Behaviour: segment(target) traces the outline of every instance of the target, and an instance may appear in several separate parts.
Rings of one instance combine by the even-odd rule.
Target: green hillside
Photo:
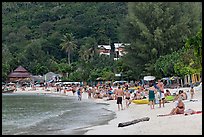
[[[159,2],[155,3],[149,2],[136,2],[132,3],[120,2],[2,2],[2,76],[3,80],[7,80],[7,75],[18,66],[21,65],[34,75],[42,75],[50,71],[63,74],[65,80],[78,81],[93,81],[100,77],[105,80],[112,80],[121,79],[115,77],[115,73],[123,73],[123,79],[130,80],[140,79],[145,75],[157,75],[158,77],[174,75],[184,75],[188,73],[193,73],[202,70],[200,66],[202,62],[200,61],[202,53],[196,54],[201,47],[192,46],[192,40],[190,44],[191,50],[185,46],[187,39],[194,39],[195,36],[202,37],[202,30],[201,26],[202,18],[202,10],[201,3],[175,2],[171,3]],[[102,44],[112,44],[118,42],[130,43],[130,46],[125,47],[127,54],[121,59],[117,61],[113,61],[113,56],[100,56],[97,52],[97,45]],[[177,57],[174,61],[167,60],[167,55]],[[184,58],[189,54],[191,55],[188,60],[180,60],[177,58]],[[180,55],[174,56],[175,52]],[[194,56],[193,49],[195,54],[198,56]]]

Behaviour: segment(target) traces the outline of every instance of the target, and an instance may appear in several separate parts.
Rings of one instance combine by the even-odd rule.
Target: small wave
[[[85,99],[81,101],[77,101],[76,96],[65,96],[66,99],[62,98],[49,98],[51,97],[46,98],[42,97],[43,98],[35,97],[31,98],[35,102],[29,105],[29,113],[26,113],[26,116],[19,116],[16,118],[11,119],[13,120],[8,120],[4,122],[7,123],[3,128],[10,130],[10,133],[18,135],[27,134],[48,134],[46,135],[53,134],[67,134],[74,133],[73,130],[79,128],[89,126],[99,125],[105,121],[109,121],[109,120],[113,119],[114,115],[113,111],[106,109],[108,104],[104,103],[99,103],[91,102],[91,100]],[[8,121],[12,121],[16,123],[11,123],[7,126]],[[19,106],[19,110],[21,110],[23,106]],[[20,101],[24,102],[24,99],[20,99]],[[78,133],[78,129],[76,134],[81,134],[83,133]],[[21,96],[16,99],[22,98]],[[41,102],[43,103],[41,106]],[[25,113],[19,112],[23,114]],[[13,128],[11,129],[11,125]],[[30,103],[30,96],[29,101]],[[38,100],[35,99],[40,99]]]
[[[56,116],[61,116],[68,112],[73,111],[71,110],[64,110],[66,111],[62,111]]]
[[[12,134],[15,135],[24,135],[29,132],[22,131],[20,132]]]
[[[21,128],[27,128],[25,129],[29,128],[28,129],[32,127],[34,127],[41,124],[42,123],[47,120],[52,119],[55,117],[60,117],[68,112],[72,111],[70,110],[63,110],[65,111],[61,111],[56,113],[48,112],[46,112],[42,115],[39,117],[31,118],[29,119],[33,121],[31,122],[27,122],[25,119],[23,123],[25,123],[24,125],[22,124],[18,124],[18,126],[21,125]],[[22,122],[23,121],[19,122],[22,123]]]
[[[39,122],[35,122],[35,125],[37,125],[37,124],[42,122],[46,120],[52,119],[52,118],[64,115],[66,113],[72,111],[70,110],[63,110],[65,111],[61,111],[58,113],[54,113],[53,115],[53,113],[49,116],[47,115],[50,115],[48,114],[52,112],[48,112],[47,111],[46,118],[42,118],[44,119],[37,121]],[[47,117],[47,116],[48,116],[48,117]]]

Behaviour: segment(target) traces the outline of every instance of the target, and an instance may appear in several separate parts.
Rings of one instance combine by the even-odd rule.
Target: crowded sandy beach
[[[202,135],[202,35],[202,2],[70,2],[2,2],[2,127],[2,135],[9,135],[131,135]]]
[[[83,133],[86,135],[200,135],[202,134],[202,83],[194,88],[194,95],[192,99],[189,92],[191,88],[189,87],[182,88],[176,89],[164,89],[164,91],[170,91],[171,94],[180,94],[176,91],[182,90],[189,98],[182,100],[185,106],[185,111],[189,110],[193,110],[197,112],[201,112],[201,113],[195,114],[190,113],[185,115],[186,111],[184,114],[179,114],[163,116],[158,116],[161,115],[169,114],[173,108],[177,108],[176,107],[177,100],[169,101],[165,101],[164,106],[159,107],[159,103],[155,103],[154,109],[151,108],[149,103],[147,104],[136,104],[130,101],[127,107],[126,105],[126,101],[125,95],[122,101],[123,108],[118,109],[117,98],[113,98],[115,94],[116,95],[115,91],[118,87],[113,88],[113,93],[111,94],[113,97],[111,100],[109,95],[105,95],[106,92],[101,89],[100,91],[100,95],[89,92],[89,90],[86,90],[79,86],[79,90],[82,90],[80,99],[76,90],[75,94],[72,90],[67,90],[68,88],[64,90],[57,91],[57,87],[47,87],[45,90],[45,87],[39,87],[34,90],[30,87],[22,90],[22,88],[17,88],[17,90],[11,94],[25,94],[34,93],[47,95],[47,94],[51,95],[64,96],[75,96],[77,100],[82,102],[80,103],[87,103],[83,100],[90,100],[96,103],[104,103],[108,104],[108,110],[112,111],[116,114],[114,119],[113,119],[106,124],[90,127],[86,127],[82,129],[87,132]],[[139,119],[143,118],[148,116],[149,120],[148,121],[144,121],[136,123],[126,126],[122,127],[118,127],[119,123],[123,123],[128,122]],[[134,92],[129,95],[131,95],[130,99],[135,100],[134,96]],[[96,89],[96,93],[99,88],[89,87],[85,89]],[[135,89],[136,93],[139,91]],[[126,91],[122,90],[124,93]],[[123,85],[118,86],[122,87]]]
[[[109,104],[109,109],[115,111],[116,115],[116,118],[112,120],[106,125],[99,126],[90,128],[86,135],[141,135],[202,135],[202,114],[189,115],[185,116],[182,114],[163,117],[157,117],[158,114],[165,114],[170,113],[170,112],[175,106],[175,102],[167,103],[166,103],[164,108],[159,108],[157,104],[155,108],[156,109],[151,110],[148,105],[141,105],[131,104],[129,107],[122,111],[117,111],[116,101],[112,100],[112,101],[95,100],[95,101],[100,102],[105,102]],[[199,90],[195,92],[195,98],[199,100],[195,102],[192,102],[188,100],[185,101],[186,109],[202,110],[202,90]],[[119,122],[124,122],[131,121],[136,119],[143,118],[144,117],[148,117],[151,119],[148,121],[146,121],[124,127],[118,127]]]

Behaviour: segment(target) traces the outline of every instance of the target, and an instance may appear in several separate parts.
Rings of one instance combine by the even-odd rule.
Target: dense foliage
[[[63,74],[63,79],[73,81],[94,81],[98,78],[102,80],[115,80],[120,79],[114,75],[120,73],[125,80],[133,80],[141,78],[145,75],[155,75],[159,77],[174,75],[183,75],[196,72],[202,70],[201,65],[202,29],[199,30],[202,22],[202,8],[201,3],[175,2],[137,2],[133,3],[119,2],[2,2],[2,78],[6,80],[8,74],[18,66],[21,65],[34,75],[42,75],[50,71]],[[111,44],[111,48],[114,42],[118,42],[131,43],[124,49],[128,52],[124,57],[117,61],[113,61],[113,54],[109,56],[104,55],[100,56],[97,51],[97,45],[102,44]],[[113,53],[113,47],[110,52]]]
[[[113,61],[106,57],[98,57],[96,50],[98,44],[109,44],[109,42],[118,42],[118,34],[117,30],[119,26],[120,20],[124,18],[127,14],[127,3],[122,2],[78,2],[80,3],[70,2],[5,2],[2,5],[2,23],[3,63],[2,61],[3,66],[2,70],[4,80],[9,73],[18,66],[21,65],[34,75],[43,74],[49,71],[52,71],[60,73],[73,73],[70,77],[70,79],[74,78],[78,73],[84,76],[78,78],[81,80],[88,80],[90,73],[96,73],[97,70],[101,71],[106,68],[109,69],[108,65],[113,64]],[[76,70],[80,72],[74,72],[69,70]],[[86,72],[81,73],[82,70]],[[91,72],[95,70],[96,72]]]
[[[175,2],[137,2],[133,3],[128,3],[128,9],[129,11],[126,20],[122,26],[121,31],[121,37],[125,40],[131,43],[131,45],[126,47],[128,53],[125,58],[125,61],[132,71],[136,78],[140,78],[145,75],[156,75],[155,70],[154,64],[159,57],[176,52],[184,46],[187,38],[195,35],[201,25],[201,3]],[[163,61],[169,60],[173,60],[175,54],[171,56],[167,56]],[[163,72],[167,75],[174,74],[169,68],[169,73]],[[161,67],[156,69],[162,69]],[[167,66],[169,64],[164,64]]]

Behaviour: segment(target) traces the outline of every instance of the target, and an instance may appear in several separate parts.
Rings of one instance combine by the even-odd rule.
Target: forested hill
[[[158,78],[176,76],[184,77],[186,75],[198,73],[202,73],[202,2],[107,2],[2,2],[2,77],[5,81],[9,73],[20,65],[24,67],[34,75],[42,75],[50,71],[63,74],[64,79],[72,81],[94,81],[98,78],[105,80],[137,80],[142,78],[147,75],[153,75]],[[117,61],[113,60],[114,56],[113,42],[131,43],[125,47],[125,55]],[[112,48],[110,56],[99,55],[97,51],[97,45],[110,44]],[[116,77],[115,74],[122,74],[121,77]]]
[[[24,39],[26,40],[37,39],[42,37],[44,38],[51,37],[55,33],[61,35],[68,32],[72,32],[76,39],[80,39],[84,37],[94,37],[98,43],[102,44],[106,43],[110,39],[114,41],[118,41],[117,32],[117,28],[119,25],[119,21],[124,19],[127,14],[127,3],[121,2],[80,2],[76,3],[72,2],[68,2],[64,3],[60,2],[16,2],[14,3],[3,3],[2,9],[3,27],[3,41],[10,44],[8,40],[10,37],[8,35],[17,34],[18,38],[22,40],[23,38],[19,36],[23,29],[24,34],[26,32]],[[28,33],[32,31],[32,35]],[[19,42],[18,40],[14,42]]]
[[[12,63],[4,64],[2,65],[6,68],[5,71],[9,71],[16,68],[18,65],[22,65],[29,69],[33,73],[38,73],[34,71],[34,66],[38,65],[45,66],[49,71],[51,69],[48,64],[51,63],[48,60],[52,59],[52,61],[59,61],[67,56],[66,52],[62,50],[60,46],[62,37],[66,33],[72,33],[74,37],[77,42],[78,50],[80,50],[81,45],[83,42],[83,38],[89,37],[93,39],[95,43],[100,44],[109,44],[109,42],[119,42],[117,33],[120,22],[127,14],[127,3],[123,2],[77,2],[79,3],[71,2],[4,2],[2,6],[2,41],[3,47],[8,53],[6,57],[13,58]],[[78,51],[73,56],[73,60],[78,61]]]

